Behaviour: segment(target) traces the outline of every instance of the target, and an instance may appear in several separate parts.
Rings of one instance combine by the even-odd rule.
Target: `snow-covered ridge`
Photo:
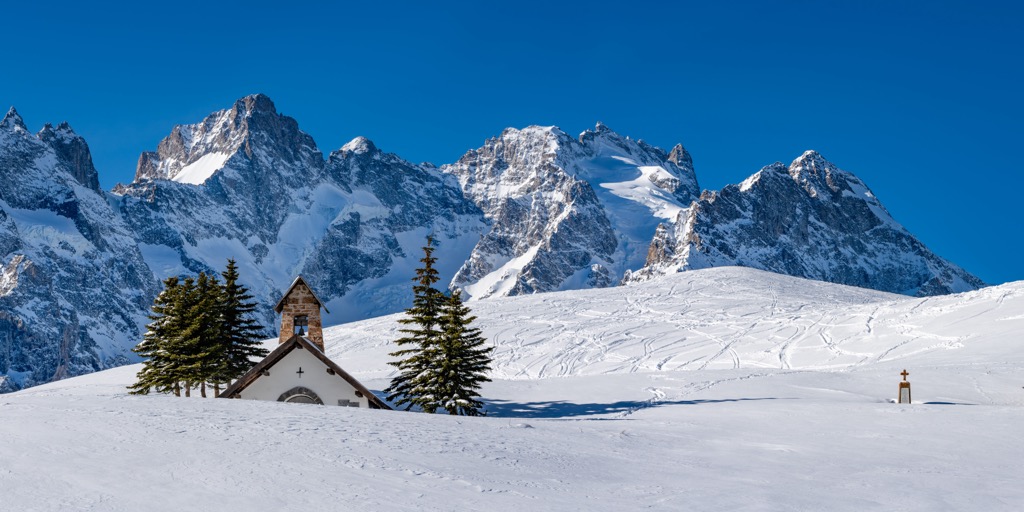
[[[705,192],[675,223],[663,226],[652,242],[644,268],[627,276],[626,282],[634,282],[673,272],[720,266],[739,265],[792,275],[911,295],[923,296],[968,291],[985,286],[979,279],[931,252],[891,216],[864,183],[851,173],[842,170],[813,151],[807,151],[788,166],[778,163],[767,166],[737,185],[730,185],[717,192]]]

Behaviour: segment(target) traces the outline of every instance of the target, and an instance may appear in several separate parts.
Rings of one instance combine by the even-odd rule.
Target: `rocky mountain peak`
[[[273,102],[268,96],[261,93],[244,96],[235,102],[233,109],[236,113],[250,115],[256,113],[278,114],[276,108]]]
[[[790,173],[795,177],[806,175],[817,176],[837,170],[835,166],[816,151],[812,150],[807,150],[790,164]]]
[[[17,131],[28,132],[27,128],[23,120],[13,105],[8,111],[2,120],[0,120],[0,129],[3,129],[11,131]]]
[[[55,128],[48,122],[37,135],[39,139],[54,149],[59,162],[72,174],[79,183],[95,191],[99,191],[98,174],[94,166],[89,148],[84,138],[77,134],[66,121],[61,123]]]
[[[681,143],[674,146],[668,156],[667,160],[679,166],[692,169],[693,167],[692,157],[691,156]]]
[[[828,175],[838,170],[837,167],[826,159],[818,152],[813,150],[807,150],[800,156],[792,161],[789,167],[789,171],[792,176],[797,179],[817,179],[820,177]]]
[[[42,140],[57,138],[66,139],[84,139],[75,132],[67,121],[63,121],[55,127],[50,123],[46,123],[37,135]]]
[[[602,122],[597,122],[594,129],[590,130],[586,130],[579,135],[578,142],[585,146],[593,145],[595,141],[604,140],[613,145],[625,148],[627,145],[623,142],[630,139],[621,135],[616,132]]]
[[[254,94],[238,99],[230,109],[215,112],[196,124],[175,126],[167,137],[160,142],[156,151],[143,153],[139,160],[135,182],[156,179],[164,179],[197,185],[205,183],[236,154],[251,161],[259,152],[265,161],[302,161],[313,170],[322,169],[322,157],[311,137],[300,130],[296,120],[278,113],[270,98],[262,94]],[[270,166],[275,170],[281,166]]]

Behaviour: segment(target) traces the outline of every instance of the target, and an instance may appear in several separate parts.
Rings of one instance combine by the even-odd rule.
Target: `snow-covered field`
[[[137,367],[125,367],[0,396],[0,510],[639,510],[1024,510],[1024,439],[1024,282],[957,295],[917,299],[733,268],[681,273],[634,286],[480,301],[472,304],[486,335],[497,345],[494,379],[484,390],[491,417],[467,418],[276,403],[125,395]],[[397,315],[331,328],[327,333],[328,355],[373,389],[386,387],[388,353]],[[892,404],[902,368],[909,370],[915,405]]]

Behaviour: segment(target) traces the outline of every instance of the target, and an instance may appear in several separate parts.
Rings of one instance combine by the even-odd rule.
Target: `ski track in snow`
[[[985,291],[922,299],[798,279],[742,268],[723,268],[679,273],[656,281],[631,286],[474,301],[470,303],[487,338],[496,346],[494,376],[503,379],[533,379],[630,372],[757,368],[839,370],[953,348],[980,336],[969,327],[994,316],[1002,301],[1021,299],[1018,290],[990,294]],[[396,336],[398,314],[334,327],[326,331],[329,354],[343,362],[379,361],[386,354],[388,341]],[[374,363],[382,371],[374,376],[388,376],[390,370]]]

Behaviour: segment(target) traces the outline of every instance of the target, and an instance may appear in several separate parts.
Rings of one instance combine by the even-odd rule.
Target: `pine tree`
[[[435,372],[438,403],[438,407],[442,408],[452,415],[478,416],[482,414],[483,403],[478,400],[481,383],[490,381],[486,374],[490,369],[492,347],[484,347],[486,341],[479,328],[471,327],[476,318],[462,300],[460,291],[456,290],[447,299],[444,305],[441,323],[443,330],[441,337],[441,356],[438,362],[439,370]]]
[[[142,341],[132,350],[145,359],[142,370],[137,374],[138,381],[129,388],[132,394],[147,394],[152,390],[162,393],[174,392],[176,381],[169,371],[171,364],[167,348],[171,343],[180,322],[175,313],[174,306],[180,290],[178,277],[172,277],[164,280],[164,289],[156,298],[151,308],[150,321]]]
[[[205,383],[218,375],[219,363],[223,358],[224,348],[220,341],[220,288],[216,278],[201,272],[197,279],[186,278],[182,284],[176,307],[182,318],[181,327],[166,350],[172,361],[168,370],[184,387],[186,397],[190,396],[191,390],[198,385],[205,397]]]
[[[164,369],[167,377],[175,382],[175,394],[180,396],[180,389],[184,389],[186,397],[190,396],[192,384],[197,381],[199,374],[197,357],[194,355],[197,350],[197,343],[194,335],[199,328],[193,316],[197,308],[196,280],[190,276],[180,282],[171,311],[175,318],[174,329],[164,346],[165,356],[168,362]]]
[[[216,382],[224,372],[227,358],[227,347],[223,335],[223,319],[224,305],[223,290],[216,275],[209,275],[201,272],[196,286],[197,302],[197,310],[192,319],[201,327],[198,333],[199,338],[197,342],[198,351],[196,355],[199,362],[199,371],[198,380],[200,384],[201,396],[206,397],[206,383],[211,382]]]
[[[150,323],[143,340],[134,350],[147,359],[136,384],[129,388],[136,394],[145,394],[154,389],[162,393],[173,392],[179,396],[182,386],[189,397],[194,387],[199,386],[201,396],[206,397],[206,383],[212,383],[219,395],[220,385],[240,376],[251,366],[250,357],[264,357],[267,352],[259,344],[262,327],[249,317],[256,308],[246,288],[237,282],[238,274],[234,260],[229,260],[227,269],[223,274],[226,282],[221,286],[216,276],[201,272],[197,278],[189,277],[180,282],[178,278],[170,278],[165,281],[165,289],[154,302]]]
[[[219,395],[219,385],[238,378],[252,367],[252,358],[264,358],[269,353],[261,345],[263,327],[252,316],[257,307],[246,287],[238,283],[239,273],[234,259],[228,259],[226,270],[222,274],[224,281],[222,287],[222,306],[221,333],[222,342],[225,347],[224,360],[214,380]]]
[[[399,330],[406,335],[394,341],[400,348],[389,355],[400,359],[389,363],[397,368],[399,372],[386,390],[388,400],[399,406],[405,406],[406,411],[414,405],[431,414],[437,410],[437,398],[433,393],[437,390],[431,385],[437,380],[433,374],[441,349],[440,314],[445,298],[433,285],[439,280],[438,272],[433,266],[437,259],[433,257],[434,241],[429,235],[424,249],[424,257],[420,260],[423,266],[417,270],[413,288],[414,298],[412,307],[405,311],[407,317],[398,321],[409,327]]]

